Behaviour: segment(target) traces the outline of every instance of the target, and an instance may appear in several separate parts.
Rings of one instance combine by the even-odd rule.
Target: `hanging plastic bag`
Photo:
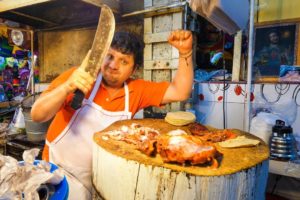
[[[21,106],[18,106],[15,111],[14,116],[9,126],[9,130],[8,135],[22,134],[26,132],[25,126],[25,122],[24,117]]]
[[[269,140],[272,133],[272,128],[277,120],[279,119],[283,120],[281,116],[271,113],[263,112],[259,112],[256,116],[252,118],[250,128],[250,133],[254,135],[255,135],[263,140],[268,144],[269,144]]]
[[[17,111],[16,109],[16,118],[14,123],[14,127],[21,129],[25,129],[25,125],[24,116],[22,111],[23,111],[21,107],[18,107]]]
[[[295,122],[297,114],[297,106],[294,100],[292,99],[286,99],[288,98],[280,100],[278,103],[272,105],[271,107],[272,111],[274,114],[282,116],[282,118],[284,118],[287,125],[291,125]]]

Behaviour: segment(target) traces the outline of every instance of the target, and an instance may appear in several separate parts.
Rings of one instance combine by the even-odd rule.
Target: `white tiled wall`
[[[252,102],[252,108],[257,107],[259,103],[264,107],[272,106],[280,106],[282,109],[282,116],[292,116],[292,112],[296,114],[292,124],[293,129],[295,134],[300,135],[300,84],[253,84],[253,94],[254,98]],[[196,83],[194,93],[194,108],[196,111],[197,121],[204,124],[213,126],[217,128],[223,128],[223,89],[224,87],[222,83]],[[225,92],[225,108],[226,128],[235,128],[243,130],[244,126],[245,98],[244,93],[247,84],[234,84],[236,83],[227,85]],[[235,91],[235,87],[241,86],[242,92],[241,95]]]

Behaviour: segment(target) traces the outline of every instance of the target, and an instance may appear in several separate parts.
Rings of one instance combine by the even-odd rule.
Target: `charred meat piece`
[[[126,134],[126,135],[124,134],[120,140],[123,141],[124,141],[130,144],[138,145],[141,141],[141,136],[137,134]]]
[[[237,136],[236,134],[231,131],[227,129],[223,130],[204,131],[203,134],[204,135],[199,136],[201,135],[197,136],[197,137],[206,142],[214,142],[212,143],[221,142],[230,139],[236,138]]]
[[[139,135],[139,138],[137,144],[137,149],[144,153],[145,154],[149,156],[151,156],[155,155],[156,151],[156,146],[155,146],[157,139],[157,135],[158,137],[159,133],[155,131],[148,131],[146,132],[141,132],[140,131],[141,135]]]
[[[147,140],[143,141],[137,144],[137,149],[141,151],[143,153],[149,156],[154,156],[156,153],[156,142],[158,141],[154,140]]]
[[[190,135],[178,135],[174,136],[166,135],[162,135],[157,138],[157,151],[161,156],[164,162],[175,162],[183,164],[186,162],[190,162],[193,165],[201,164],[211,162],[211,166],[214,168],[218,168],[218,163],[216,159],[216,156],[220,155],[217,150],[215,146],[212,144],[205,143],[197,137]]]
[[[200,136],[204,135],[205,131],[209,130],[204,126],[198,123],[191,123],[193,124],[189,125],[189,129],[192,134],[195,135],[200,135]]]
[[[200,139],[207,142],[214,142],[212,143],[220,142],[237,137],[236,134],[231,131],[227,129],[223,130],[209,130],[204,126],[198,123],[194,123],[189,126],[189,129],[192,134],[192,135],[199,136]]]

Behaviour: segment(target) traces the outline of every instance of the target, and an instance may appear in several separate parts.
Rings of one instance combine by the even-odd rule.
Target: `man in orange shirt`
[[[116,32],[110,48],[102,66],[97,79],[95,80],[87,73],[78,68],[72,68],[62,74],[52,82],[48,88],[33,105],[31,112],[32,120],[39,122],[43,122],[54,118],[48,130],[46,140],[46,145],[43,154],[43,159],[50,161],[64,169],[70,188],[69,199],[91,199],[91,190],[92,186],[91,181],[92,159],[92,138],[94,133],[102,130],[114,122],[120,120],[131,119],[137,111],[149,106],[160,106],[172,102],[185,100],[190,96],[193,80],[192,49],[192,33],[189,31],[180,30],[171,32],[167,42],[179,50],[179,64],[177,72],[171,83],[167,82],[152,82],[139,79],[135,80],[128,78],[134,73],[135,69],[143,63],[143,53],[144,43],[136,35],[126,32]],[[73,94],[76,89],[83,91],[85,96],[82,106],[79,110],[75,111],[70,106]],[[87,55],[81,65],[87,65],[88,55]]]

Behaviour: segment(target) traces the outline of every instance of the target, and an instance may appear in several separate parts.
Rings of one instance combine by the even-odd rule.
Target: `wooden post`
[[[236,82],[239,81],[240,76],[241,60],[241,54],[242,36],[242,31],[238,31],[236,35],[235,34],[234,43],[234,49],[233,62],[232,77],[232,81]]]
[[[178,66],[179,59],[179,55],[177,50],[168,44],[167,39],[169,35],[172,30],[182,29],[183,25],[182,21],[183,19],[181,10],[177,10],[172,13],[153,15],[150,17],[144,17],[144,40],[145,44],[144,57],[144,79],[152,81],[171,81],[175,74]],[[161,1],[149,0],[144,0],[144,7],[147,8],[151,8],[151,7],[167,5],[170,2],[166,0]],[[180,110],[181,106],[182,107],[180,102],[176,103],[172,103],[164,108],[164,110],[160,109],[154,109],[154,111],[162,112],[175,111]]]

